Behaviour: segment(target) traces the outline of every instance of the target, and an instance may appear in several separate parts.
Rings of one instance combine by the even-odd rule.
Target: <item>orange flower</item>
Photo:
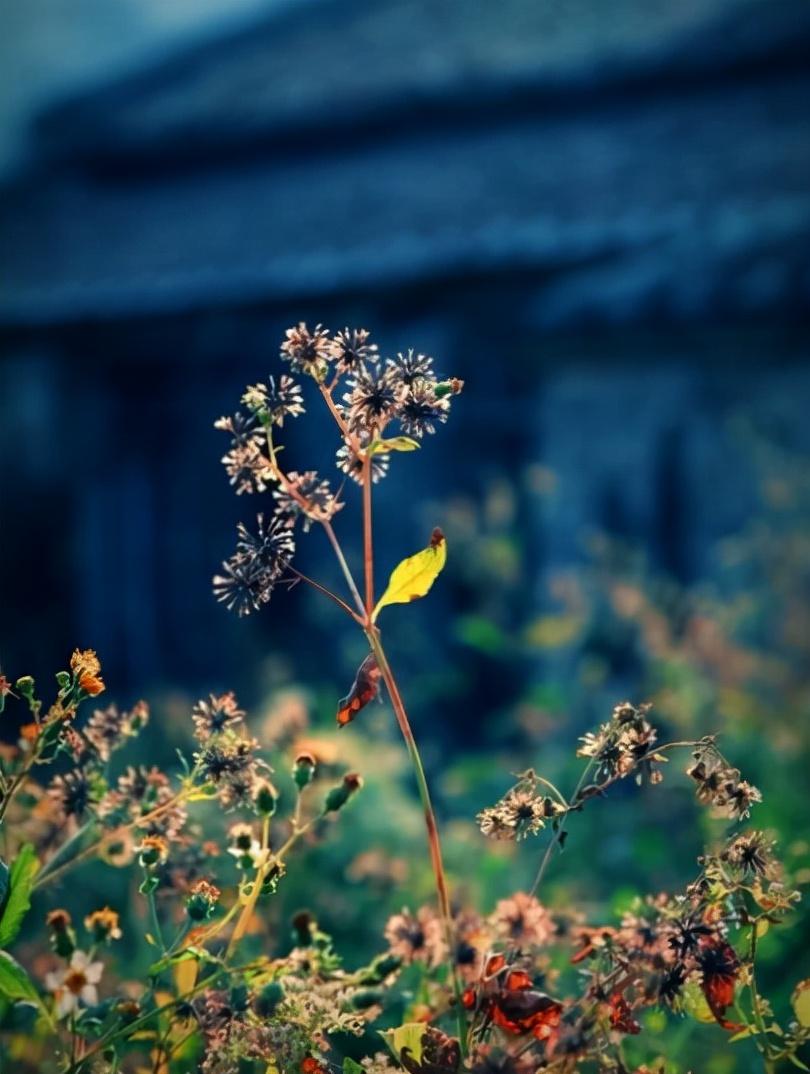
[[[101,678],[88,672],[84,672],[80,675],[79,682],[79,686],[84,692],[90,696],[97,696],[106,689],[105,684]]]
[[[86,673],[96,676],[100,673],[101,669],[100,661],[98,659],[95,650],[90,649],[84,650],[75,649],[70,660],[70,666],[72,671],[76,674],[80,675]]]
[[[95,651],[91,649],[83,650],[75,649],[70,661],[71,669],[78,679],[78,684],[85,694],[93,697],[98,695],[105,690],[105,685],[100,676],[101,666]]]

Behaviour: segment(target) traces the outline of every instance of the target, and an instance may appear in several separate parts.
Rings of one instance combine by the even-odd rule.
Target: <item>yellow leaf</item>
[[[408,1023],[396,1028],[380,1032],[397,1061],[401,1061],[403,1050],[407,1050],[411,1061],[418,1066],[422,1057],[422,1039],[426,1032],[426,1025],[422,1022]]]
[[[199,966],[199,962],[195,959],[189,959],[177,963],[174,968],[174,977],[178,995],[183,995],[193,989],[196,983]]]
[[[806,1027],[810,1026],[810,979],[806,979],[799,982],[796,986],[792,995],[792,1004],[797,1020],[801,1026]]]
[[[685,986],[682,993],[683,1009],[697,1021],[707,1024],[713,1024],[716,1020],[698,983],[690,980]]]
[[[378,602],[371,619],[375,621],[381,609],[389,604],[406,603],[425,596],[446,563],[446,541],[441,530],[437,528],[433,532],[429,546],[416,554],[401,561],[391,574],[387,588]]]

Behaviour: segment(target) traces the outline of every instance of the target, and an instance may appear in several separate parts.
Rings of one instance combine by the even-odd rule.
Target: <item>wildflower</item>
[[[284,483],[272,491],[276,502],[276,514],[288,528],[293,527],[298,518],[304,516],[303,528],[306,533],[313,522],[328,522],[343,506],[331,490],[328,480],[320,478],[315,470],[302,472],[290,471],[287,475]]]
[[[202,878],[193,885],[186,901],[186,911],[190,919],[198,922],[207,920],[213,912],[220,895],[220,889]]]
[[[773,842],[762,831],[752,831],[740,835],[732,839],[720,855],[722,860],[739,869],[745,874],[763,877],[769,875],[773,868]]]
[[[96,944],[122,938],[122,932],[119,923],[119,916],[117,912],[108,907],[91,912],[85,917],[84,922],[85,929],[90,932]]]
[[[256,563],[273,581],[282,573],[295,551],[295,541],[288,527],[278,518],[273,518],[266,524],[264,520],[264,516],[261,512],[257,517],[257,531],[254,535],[240,522],[237,527],[239,538],[236,548],[246,562]]]
[[[158,835],[148,835],[143,837],[140,844],[136,849],[139,854],[140,864],[145,868],[165,863],[168,858],[169,846],[165,838]]]
[[[741,779],[739,770],[730,766],[714,747],[712,742],[698,747],[693,754],[695,761],[687,770],[687,774],[697,783],[697,800],[725,811],[727,816],[736,819],[745,819],[749,814],[751,805],[762,800],[760,791],[746,781]]]
[[[332,352],[332,344],[327,330],[318,324],[311,332],[303,321],[298,326],[290,328],[285,333],[286,339],[281,346],[281,358],[290,361],[293,369],[312,376],[317,380],[322,380],[325,375]]]
[[[347,407],[347,421],[353,431],[371,435],[380,431],[399,408],[399,395],[396,379],[390,365],[383,367],[359,367],[348,380],[349,391],[343,396]]]
[[[353,329],[347,327],[337,333],[331,342],[331,356],[336,360],[337,370],[341,373],[349,373],[354,371],[365,362],[377,362],[379,358],[377,345],[368,342],[370,334],[365,328]]]
[[[294,417],[304,413],[303,398],[301,387],[293,378],[287,375],[283,375],[277,380],[270,375],[267,385],[259,384],[248,387],[241,401],[255,414],[262,423],[272,423],[282,428],[286,416]]]
[[[208,700],[201,700],[196,703],[192,711],[192,716],[195,737],[202,742],[213,735],[217,735],[241,722],[246,713],[238,707],[238,703],[233,692],[228,692],[218,696],[210,694]]]
[[[578,756],[590,757],[597,762],[596,779],[602,781],[622,778],[636,770],[647,775],[651,782],[658,783],[662,777],[655,765],[665,762],[665,755],[654,752],[654,744],[657,738],[657,731],[646,718],[651,706],[647,704],[636,707],[625,701],[614,708],[611,721],[602,725],[597,733],[590,732],[581,738],[582,745],[577,752]]]
[[[447,952],[441,921],[436,913],[430,907],[422,906],[415,916],[407,909],[390,917],[385,927],[384,934],[389,944],[391,954],[402,960],[405,965],[417,961],[426,963],[431,966],[438,966],[444,959]]]
[[[357,483],[362,483],[364,470],[363,457],[347,444],[343,444],[336,453],[336,463],[339,469]],[[386,452],[375,452],[371,458],[371,470],[372,482],[377,483],[387,475],[390,464],[390,454]],[[370,442],[370,435],[362,432],[359,436],[361,448],[366,447]]]
[[[48,795],[62,816],[66,818],[73,816],[81,818],[92,799],[91,786],[87,775],[83,769],[77,769],[62,775],[55,776],[48,789]]]
[[[253,440],[245,444],[234,446],[221,459],[231,484],[235,489],[237,495],[263,493],[274,478],[273,470],[269,460],[263,453],[258,443]]]
[[[209,739],[195,755],[195,760],[205,781],[212,783],[217,788],[219,799],[226,808],[251,802],[260,772],[268,767],[254,755],[259,743],[255,739],[237,738],[230,734]]]
[[[128,766],[117,782],[116,788],[108,792],[101,801],[98,809],[99,817],[110,825],[117,826],[129,820],[137,821],[143,830],[151,834],[162,834],[171,840],[178,835],[186,822],[186,812],[179,803],[173,802],[174,796],[168,777],[155,766],[149,768]]]
[[[394,360],[390,363],[395,381],[408,388],[412,388],[417,383],[435,384],[437,379],[433,371],[433,358],[417,352],[410,348],[405,354],[400,352]]]
[[[101,669],[101,665],[95,651],[91,649],[83,650],[75,649],[71,657],[70,662],[71,671],[78,677],[84,674],[92,676],[99,676]]]
[[[521,892],[516,892],[512,897],[499,901],[491,918],[492,925],[496,932],[518,947],[533,946],[542,946],[550,940],[554,932],[554,923],[549,913],[534,896]]]
[[[426,381],[420,380],[414,383],[402,400],[398,415],[402,430],[406,434],[420,438],[426,433],[435,434],[437,424],[446,422],[449,414],[449,397],[438,398],[431,384]]]
[[[520,840],[530,834],[536,834],[544,827],[546,818],[555,814],[555,804],[527,787],[517,786],[511,790],[494,806],[486,808],[476,816],[482,833],[493,838],[504,840]]]
[[[103,964],[99,962],[91,962],[88,955],[84,952],[77,950],[72,954],[69,965],[62,970],[47,974],[45,981],[47,989],[54,994],[56,1005],[56,1014],[60,1018],[77,1011],[80,1003],[90,1007],[98,1002],[97,985],[103,973]]]
[[[115,704],[111,704],[104,710],[96,709],[89,719],[85,728],[85,735],[97,752],[101,760],[106,762],[114,751],[122,746],[127,738],[133,736],[148,720],[149,708],[145,701],[139,701],[131,712],[120,712]]]
[[[214,422],[214,428],[230,433],[232,447],[244,447],[251,443],[257,445],[265,439],[265,433],[258,423],[255,413],[251,413],[246,417],[238,412],[231,416],[223,416]]]
[[[214,597],[230,611],[236,611],[240,617],[247,615],[254,610],[259,610],[270,598],[274,584],[273,580],[268,579],[267,572],[257,563],[247,561],[237,555],[222,563],[223,574],[214,576],[213,581]]]

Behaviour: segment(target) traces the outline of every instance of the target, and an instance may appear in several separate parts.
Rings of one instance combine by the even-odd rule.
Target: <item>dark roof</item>
[[[5,324],[106,317],[280,298],[523,267],[543,278],[539,319],[553,325],[587,314],[615,318],[637,317],[652,306],[683,317],[722,306],[746,309],[798,305],[807,298],[810,239],[810,69],[810,7],[805,0],[573,0],[474,2],[465,0],[344,0],[302,5],[46,114],[39,125],[40,164],[4,195],[0,209],[0,258],[5,266],[0,315]]]

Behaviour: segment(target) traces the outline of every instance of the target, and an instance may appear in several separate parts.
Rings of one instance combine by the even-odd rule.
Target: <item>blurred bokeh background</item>
[[[482,848],[470,819],[529,764],[569,787],[576,780],[575,739],[624,697],[652,700],[668,736],[721,732],[725,750],[766,793],[755,823],[775,829],[800,879],[809,880],[806,773],[810,756],[810,334],[810,6],[803,0],[331,0],[171,0],[35,0],[0,5],[0,660],[3,672],[49,677],[76,644],[100,651],[110,694],[125,705],[147,695],[155,713],[144,751],[168,761],[185,736],[189,701],[211,690],[235,689],[257,721],[293,719],[308,734],[332,734],[335,699],[345,693],[364,646],[310,593],[277,594],[266,613],[238,622],[212,600],[209,580],[257,504],[233,496],[218,461],[226,445],[211,423],[274,368],[284,328],[298,321],[368,326],[385,354],[414,346],[467,384],[448,425],[418,453],[400,457],[377,497],[380,563],[391,567],[440,524],[449,537],[449,567],[426,603],[390,614],[387,636],[448,826],[452,875],[471,898],[488,903],[531,877],[540,848]],[[317,898],[303,873],[284,898],[314,900],[334,930],[371,949],[386,911],[431,889],[421,854],[421,826],[386,708],[376,709],[334,747],[361,760],[374,742],[378,808],[312,856],[313,873],[334,879]],[[662,789],[622,788],[581,820],[547,885],[549,901],[577,898],[604,915],[642,891],[684,884],[703,842],[720,832],[673,770]],[[804,969],[810,916],[764,942],[765,978],[785,994]],[[286,451],[299,469],[324,463],[329,425],[315,417],[292,425]],[[749,1070],[718,1029],[705,1029],[717,1046],[700,1071]],[[314,532],[303,548],[312,573],[331,573],[325,542]],[[347,507],[337,529],[355,553],[357,528]],[[681,1032],[684,1065],[700,1052]]]

